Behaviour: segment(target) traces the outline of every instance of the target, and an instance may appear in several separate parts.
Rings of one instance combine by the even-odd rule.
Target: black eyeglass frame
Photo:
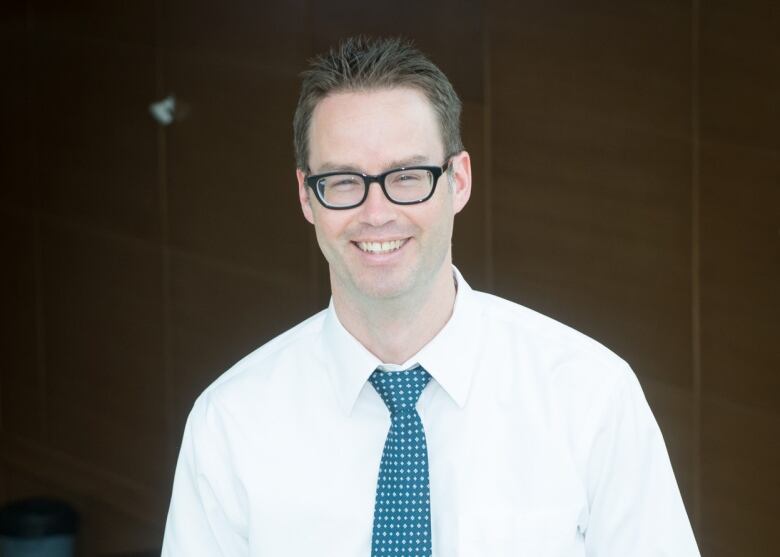
[[[343,171],[336,171],[307,176],[305,180],[306,185],[312,189],[318,201],[323,207],[334,210],[343,210],[355,208],[363,204],[368,196],[370,185],[375,182],[379,184],[386,198],[391,202],[398,205],[412,205],[422,203],[431,198],[435,192],[439,179],[447,170],[453,157],[448,157],[442,166],[428,166],[424,165],[395,168],[378,175],[369,175],[357,172]],[[410,201],[398,201],[391,198],[387,191],[385,184],[386,177],[394,173],[413,170],[423,170],[431,173],[433,181],[430,193],[423,198]],[[321,179],[338,175],[347,175],[361,177],[364,183],[364,195],[357,203],[345,206],[334,206],[326,203],[317,185]]]

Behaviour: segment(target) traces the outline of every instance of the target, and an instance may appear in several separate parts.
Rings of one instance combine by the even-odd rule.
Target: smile
[[[378,242],[355,242],[359,249],[367,253],[380,254],[390,253],[399,249],[405,244],[406,240],[397,240]]]

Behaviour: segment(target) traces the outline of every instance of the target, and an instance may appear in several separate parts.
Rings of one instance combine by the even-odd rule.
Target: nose
[[[396,216],[396,205],[391,202],[385,195],[379,183],[375,181],[369,184],[367,196],[365,201],[360,207],[361,212],[360,215],[362,221],[376,227],[381,226],[394,220]]]

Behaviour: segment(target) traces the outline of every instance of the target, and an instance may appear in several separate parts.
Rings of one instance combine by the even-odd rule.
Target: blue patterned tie
[[[371,557],[403,556],[408,557],[430,557],[432,552],[430,510],[430,495],[427,448],[423,426],[415,407],[421,392],[432,377],[421,367],[417,367],[399,372],[374,371],[369,380],[390,410],[391,424],[385,444],[380,465],[375,506]]]

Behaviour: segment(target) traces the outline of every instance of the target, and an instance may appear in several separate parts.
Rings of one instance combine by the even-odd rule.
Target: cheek
[[[328,264],[333,266],[334,262],[334,254],[335,250],[331,241],[328,236],[320,227],[315,225],[316,238],[320,251]]]
[[[315,230],[318,242],[323,251],[330,250],[329,246],[333,246],[341,242],[341,237],[343,234],[346,224],[343,219],[337,218],[341,215],[327,215],[327,219],[320,213],[315,215]]]
[[[420,220],[421,228],[428,230],[441,241],[446,241],[446,237],[451,235],[452,231],[454,214],[452,209],[450,196],[447,196],[437,201],[439,201],[436,205],[430,207],[431,210],[424,215],[424,220]]]

